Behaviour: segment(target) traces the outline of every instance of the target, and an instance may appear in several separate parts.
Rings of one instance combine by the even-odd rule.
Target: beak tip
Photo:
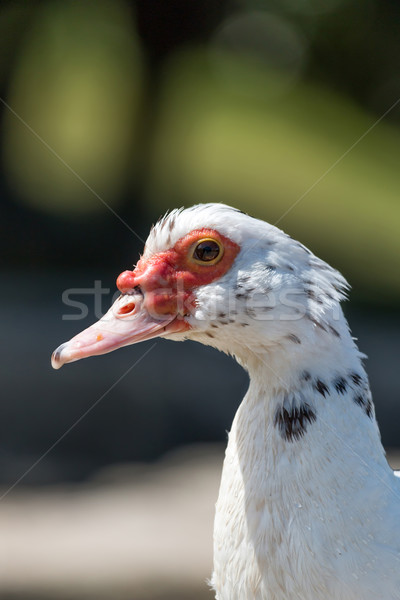
[[[66,361],[62,359],[62,352],[66,344],[64,343],[59,346],[53,353],[51,357],[51,364],[53,368],[53,369],[57,370],[61,368],[65,362]]]

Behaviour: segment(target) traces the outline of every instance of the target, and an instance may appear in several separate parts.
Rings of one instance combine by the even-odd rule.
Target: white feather
[[[219,280],[196,290],[197,308],[189,319],[192,329],[189,333],[167,336],[177,340],[189,337],[234,355],[250,374],[250,387],[236,415],[230,432],[216,512],[214,536],[214,571],[212,582],[219,600],[400,600],[400,481],[387,464],[381,443],[366,375],[361,363],[362,356],[355,345],[339,304],[345,295],[347,284],[341,275],[277,228],[223,205],[210,204],[171,212],[153,228],[146,245],[144,257],[173,246],[178,239],[195,229],[214,228],[240,245],[241,249],[231,269]]]

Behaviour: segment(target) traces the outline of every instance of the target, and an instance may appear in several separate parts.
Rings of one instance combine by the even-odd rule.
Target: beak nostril
[[[134,311],[135,307],[135,303],[133,302],[131,302],[121,307],[118,312],[120,313],[118,314],[128,314]]]

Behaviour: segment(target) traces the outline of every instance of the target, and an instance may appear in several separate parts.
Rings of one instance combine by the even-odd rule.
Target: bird
[[[352,336],[340,304],[348,297],[349,286],[342,275],[303,245],[273,225],[224,204],[210,203],[167,212],[151,229],[143,253],[135,267],[121,273],[116,282],[121,294],[101,320],[56,349],[52,356],[53,368],[88,356],[99,355],[139,341],[160,337],[176,341],[195,340],[233,356],[249,375],[249,388],[235,415],[228,439],[214,521],[214,566],[210,583],[218,600],[400,600],[400,479],[386,461],[362,354]]]

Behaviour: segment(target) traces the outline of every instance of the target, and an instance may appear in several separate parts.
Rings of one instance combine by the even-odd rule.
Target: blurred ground
[[[23,600],[55,598],[60,600],[102,598],[145,600],[192,598],[200,600],[212,597],[205,581],[211,575],[212,555],[212,526],[223,455],[222,447],[202,446],[185,448],[150,467],[135,465],[103,471],[97,478],[84,485],[47,487],[30,491],[16,490],[2,501],[0,519],[2,557],[0,571],[0,590],[2,598]]]
[[[109,598],[116,600],[204,600],[214,598],[205,582],[212,572],[212,527],[223,456],[223,446],[202,446],[184,448],[152,466],[129,466],[105,470],[94,480],[84,485],[40,488],[29,492],[17,490],[1,501],[0,526],[5,560],[1,560],[0,587],[1,597],[8,600],[47,600],[55,597],[60,600],[85,600]],[[400,467],[400,452],[388,456],[392,466]]]

